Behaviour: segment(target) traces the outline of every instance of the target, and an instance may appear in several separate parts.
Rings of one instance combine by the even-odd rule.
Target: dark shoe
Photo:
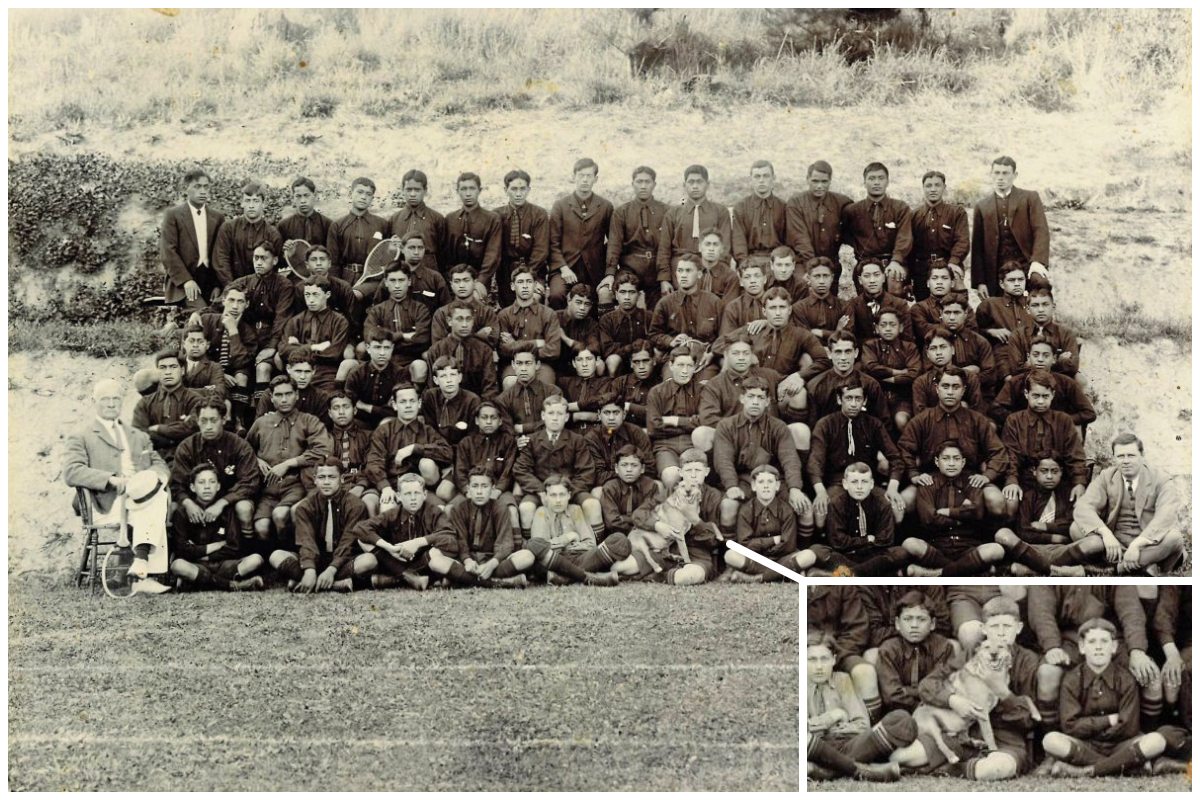
[[[843,776],[833,770],[818,764],[808,762],[807,769],[807,776],[808,780],[822,781],[833,780]]]
[[[1163,756],[1151,761],[1151,775],[1163,775],[1188,774],[1188,762]]]
[[[264,579],[260,576],[255,576],[245,580],[239,580],[231,581],[230,588],[235,591],[255,591],[262,590],[265,585]]]
[[[598,586],[615,586],[619,585],[619,576],[614,572],[590,572],[586,574],[585,584],[589,585]]]
[[[860,780],[872,782],[897,782],[901,778],[899,763],[876,764],[856,763],[856,772],[855,777]]]

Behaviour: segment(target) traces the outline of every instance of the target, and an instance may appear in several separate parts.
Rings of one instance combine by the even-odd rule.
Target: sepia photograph
[[[1191,587],[1187,585],[850,585],[844,582],[808,588],[807,675],[807,775],[809,791],[899,790],[904,791],[1188,791],[1191,785]]]
[[[20,790],[798,791],[805,777],[800,758],[801,654],[812,678],[814,637],[802,638],[799,582],[838,579],[1072,578],[1106,599],[1110,579],[1169,582],[1191,575],[1191,11],[1186,9],[227,9],[12,10],[8,13],[9,789]],[[838,790],[934,769],[890,728],[867,751],[859,740],[889,713],[863,664],[832,655],[825,681],[851,682],[865,711],[829,745],[851,762],[809,758]],[[1064,782],[1095,763],[1025,730],[1025,757],[982,752],[984,779],[1025,780],[1045,748]],[[929,610],[957,660],[974,654],[986,621],[979,599]],[[1159,727],[1140,729],[1144,770],[1188,756],[1159,728],[1184,725],[1164,710]],[[1181,673],[1177,658],[1159,645],[1128,661],[1140,686]],[[1052,714],[1056,698],[1034,694],[1037,713]]]

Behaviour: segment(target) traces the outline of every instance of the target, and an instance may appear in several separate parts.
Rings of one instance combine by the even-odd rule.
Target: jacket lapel
[[[113,439],[106,427],[97,420],[93,422],[93,430],[97,435],[99,439],[115,450],[121,450]]]

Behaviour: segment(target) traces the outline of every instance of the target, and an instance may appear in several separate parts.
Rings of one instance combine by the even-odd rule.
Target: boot
[[[808,780],[819,781],[834,780],[843,776],[833,770],[818,764],[808,762],[807,769],[807,776]]]
[[[234,591],[258,591],[264,588],[265,582],[261,576],[255,576],[248,579],[240,580],[235,580],[230,582],[230,589]]]
[[[897,763],[877,764],[856,763],[856,779],[872,782],[897,782],[900,778],[900,767]]]
[[[614,572],[588,572],[585,582],[586,585],[601,586],[617,586],[619,583],[619,576]]]
[[[1188,762],[1172,758],[1166,756],[1162,756],[1151,761],[1151,775],[1163,775],[1188,774]]]

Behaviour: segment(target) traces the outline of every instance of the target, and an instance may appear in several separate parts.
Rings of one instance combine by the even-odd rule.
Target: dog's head
[[[973,659],[987,670],[991,672],[1004,672],[1010,669],[1012,661],[1012,655],[1009,647],[996,640],[983,639],[977,648]]]

